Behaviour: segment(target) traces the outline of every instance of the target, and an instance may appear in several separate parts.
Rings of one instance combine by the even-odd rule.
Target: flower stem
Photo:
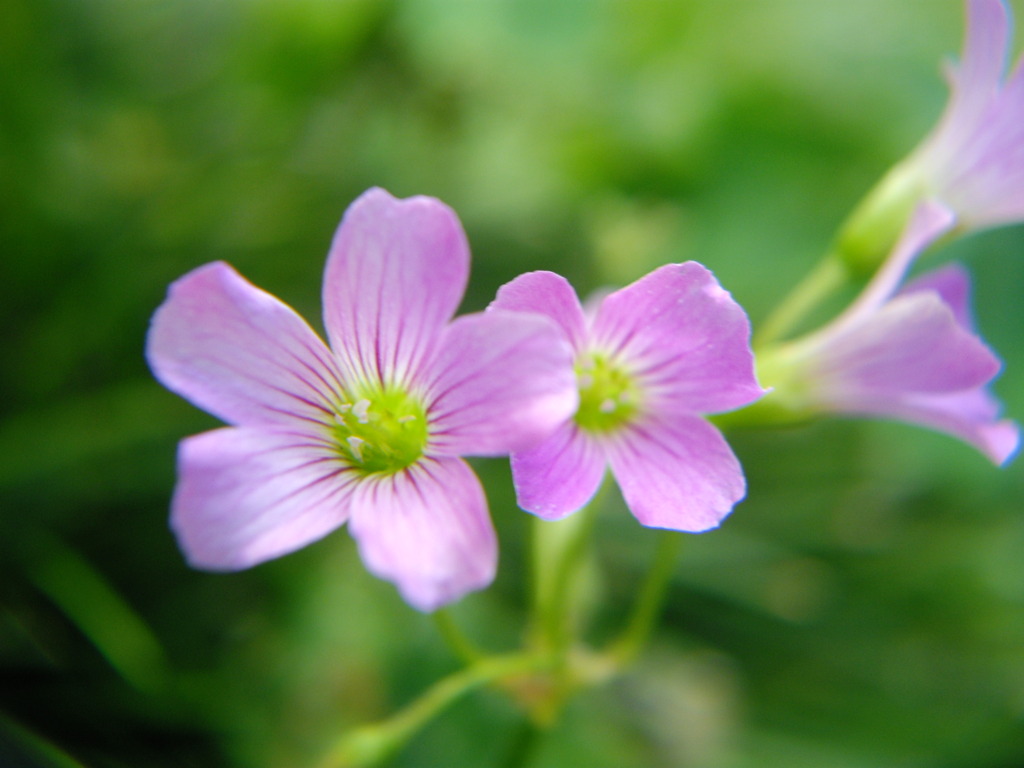
[[[393,755],[418,731],[445,708],[466,694],[486,684],[508,678],[513,678],[543,669],[551,662],[546,655],[537,653],[518,653],[481,659],[467,667],[437,682],[414,701],[388,719],[355,729],[344,735],[319,764],[317,768],[365,768],[378,765]]]
[[[850,278],[849,271],[845,264],[834,255],[830,254],[803,278],[761,325],[755,336],[755,346],[759,348],[783,338],[792,331],[812,312],[842,287]]]
[[[538,517],[533,520],[534,560],[533,564],[534,602],[534,631],[537,642],[544,648],[562,655],[571,643],[573,616],[571,597],[576,584],[576,576],[585,553],[596,510],[603,495],[600,490],[590,504],[567,518],[557,521],[547,521]]]
[[[471,664],[482,659],[486,654],[457,626],[448,608],[440,608],[432,614],[436,626],[442,638],[456,656],[466,664]]]
[[[633,661],[650,635],[663,606],[667,592],[683,543],[683,535],[675,531],[660,531],[654,560],[643,584],[625,628],[620,636],[610,645],[608,653],[617,667],[625,667]]]

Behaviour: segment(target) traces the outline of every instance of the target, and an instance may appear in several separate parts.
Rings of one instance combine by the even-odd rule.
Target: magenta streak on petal
[[[282,344],[276,344],[281,350],[325,385],[327,392],[318,385],[304,376],[296,369],[284,369],[290,376],[310,390],[323,398],[325,402],[316,402],[297,393],[275,384],[271,384],[250,372],[224,365],[224,361],[218,361],[218,365],[227,371],[252,380],[255,383],[304,403],[310,408],[329,414],[335,413],[323,403],[331,401],[331,395],[337,395],[337,391],[324,377],[290,349]],[[319,359],[313,350],[309,348],[312,353]]]
[[[336,394],[335,390],[326,380],[320,372],[296,354],[292,349],[282,344],[274,344],[277,348],[301,367],[313,375],[313,379],[319,380],[326,388],[326,392],[315,381],[308,379],[296,368],[287,369],[288,373],[296,380],[321,397],[326,402],[330,402],[330,394]],[[266,386],[299,399],[314,407],[329,411],[321,404],[315,404],[308,400],[299,396],[295,393],[288,392],[278,386],[266,384]],[[319,357],[312,350],[307,347],[314,355],[318,361],[322,362]],[[297,338],[296,342],[302,344]]]
[[[216,570],[244,568],[304,546],[339,526],[347,515],[345,498],[353,475],[321,447],[308,443],[308,436],[246,428],[225,428],[186,439],[181,445],[179,483],[172,505],[172,525],[192,565]]]
[[[328,422],[314,417],[301,414],[275,407],[267,406],[265,410],[296,419],[308,424],[320,427],[326,427],[330,426]],[[324,412],[329,415],[331,412]]]
[[[429,411],[433,422],[440,424],[448,418],[457,414],[462,411],[492,402],[491,393],[483,393],[478,398],[462,400],[445,410],[435,406]],[[452,381],[442,390],[433,395],[432,400],[435,404],[450,397],[457,390],[466,388],[479,378],[479,374],[471,373],[461,378]],[[457,369],[458,365],[446,366],[445,372]],[[442,434],[444,428],[440,428]]]
[[[332,415],[334,411],[323,403],[329,402],[324,394],[318,392],[324,398],[324,402],[317,402],[298,394],[253,377],[253,381],[257,383],[261,383],[268,388],[302,403],[308,406],[311,410],[319,411],[328,416]],[[264,406],[268,410],[283,413],[310,421],[318,422],[318,420],[312,417],[307,417],[295,412],[288,411],[269,406]],[[312,390],[317,393],[316,388],[302,377],[296,374],[296,379],[305,384]]]
[[[364,561],[372,573],[396,583],[406,600],[420,610],[429,611],[487,584],[493,579],[497,558],[496,541],[487,511],[482,488],[470,469],[461,459],[426,459],[395,475],[369,479],[358,488],[354,497],[350,531],[357,541]]]
[[[506,362],[511,369],[503,372],[505,380],[515,382],[517,376],[513,365],[528,366],[533,362],[528,352],[540,353],[547,346],[559,346],[560,340],[553,332],[545,335],[543,346],[538,344],[536,334],[520,336],[513,344],[502,349],[499,356],[482,368],[476,364],[476,360],[467,360],[465,355],[460,356],[448,355],[449,361],[430,376],[435,381],[445,381],[443,389],[431,392],[431,401],[436,404],[451,396],[455,391],[483,378],[486,374],[496,372],[498,362]],[[436,409],[431,414],[440,419],[457,411],[489,401],[489,393],[481,393],[477,399],[460,402],[447,411]],[[476,317],[485,322],[493,320],[495,315],[465,315],[456,321],[462,328]],[[514,318],[514,312],[511,322],[522,324],[534,322],[530,317]],[[572,361],[567,351],[563,362],[570,367]],[[493,348],[484,351],[492,354]],[[455,373],[464,372],[456,378]]]
[[[312,459],[302,464],[296,465],[295,470],[299,470],[321,465],[329,465],[333,468],[322,476],[312,479],[307,483],[276,499],[277,503],[285,502],[310,489],[341,478],[346,479],[346,483],[337,484],[327,488],[328,496],[341,491],[350,483],[354,481],[352,468],[341,463],[339,459],[332,457],[324,457],[319,459]],[[282,470],[281,474],[290,470]]]
[[[399,201],[379,189],[366,192],[349,208],[335,236],[326,268],[324,286],[325,324],[334,352],[347,359],[356,377],[368,383],[387,384],[410,381],[431,351],[434,337],[457,310],[468,276],[469,250],[456,214],[437,200],[419,197]]]
[[[592,335],[598,337],[594,345],[610,362],[622,365],[624,358],[630,358],[626,351],[640,332],[638,328],[630,327],[627,331],[613,325],[601,328],[604,333],[598,334],[596,329],[592,329]],[[599,322],[600,313],[598,313],[595,323]]]
[[[474,554],[474,545],[481,534],[486,534],[489,526],[477,525],[475,535],[464,535],[474,533],[457,527],[458,532],[463,535],[459,536],[460,548],[466,555],[466,559],[470,560]],[[430,461],[425,461],[417,465],[422,474],[431,479],[437,487],[444,487],[447,480],[438,473],[440,464]],[[429,497],[421,485],[421,481],[417,476],[417,472],[411,472],[408,476],[425,506],[430,501]],[[487,518],[478,518],[476,522],[481,522]],[[467,464],[466,471],[472,473]]]
[[[312,409],[330,415],[333,411],[321,403],[316,402],[297,393],[269,382],[253,374],[249,370],[245,370],[219,362],[218,367],[222,370],[236,375],[241,379],[246,379],[252,383],[290,399],[303,404]],[[261,410],[287,415],[288,417],[304,418],[299,412],[277,407],[272,407],[265,404],[260,404]],[[316,394],[321,394],[300,376],[293,372],[289,372],[299,382],[308,385]],[[235,422],[225,418],[226,421],[243,425],[249,425],[249,420]],[[307,421],[318,421],[311,417],[304,417]]]
[[[260,423],[275,410],[303,411],[310,407],[323,412],[323,405],[314,401],[326,398],[323,390],[301,373],[302,368],[315,369],[322,362],[319,354],[302,361],[300,353],[322,345],[318,337],[290,307],[252,285],[225,264],[215,263],[198,268],[172,284],[168,297],[156,313],[147,339],[147,357],[155,374],[166,386],[232,423]],[[326,367],[321,376],[332,376],[331,369]],[[295,408],[297,402],[307,408]]]
[[[297,356],[292,356],[317,379],[323,384],[329,394],[341,400],[346,396],[340,385],[342,377],[340,372],[337,368],[334,356],[328,355],[326,361],[321,355],[320,351],[311,345],[306,340],[293,337],[294,341],[299,344],[322,365],[324,370],[330,373],[332,378],[325,377],[323,373]],[[316,389],[324,394],[323,390]]]
[[[354,481],[348,468],[337,468],[329,473],[310,481],[303,486],[275,499],[273,503],[277,505],[285,504],[314,490],[323,491],[320,495],[309,499],[305,507],[319,506],[335,501],[342,500],[348,496]],[[251,526],[241,529],[256,533],[261,537],[267,535],[275,526],[271,523],[264,523],[261,527],[255,528]],[[290,523],[293,525],[304,517],[304,512],[291,519]],[[336,525],[331,525],[325,534],[342,524],[343,520],[339,520]],[[296,548],[289,546],[279,554],[286,554]],[[297,469],[308,468],[317,464],[311,463]],[[308,542],[303,542],[297,546],[305,546]],[[277,557],[276,553],[270,557]],[[267,558],[261,558],[257,562]]]
[[[327,415],[333,415],[333,410],[321,403],[316,402],[297,393],[266,381],[248,371],[221,363],[220,367],[224,370],[236,374],[240,378],[246,378],[253,383],[308,406],[312,410],[319,411]],[[312,417],[305,416],[298,412],[263,404],[261,409],[316,423],[324,423]],[[296,380],[305,385],[318,394],[324,395],[301,376],[292,371],[291,373]]]

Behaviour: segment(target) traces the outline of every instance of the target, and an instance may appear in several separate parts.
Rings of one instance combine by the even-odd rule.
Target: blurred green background
[[[564,272],[582,291],[633,280],[663,262],[697,259],[711,268],[757,322],[815,260],[851,205],[933,124],[946,98],[938,63],[960,49],[963,10],[955,0],[698,0],[622,2],[471,0],[5,0],[0,26],[0,505],[0,766],[288,767],[308,765],[343,728],[381,717],[457,666],[428,619],[405,607],[392,587],[365,574],[345,531],[289,557],[235,575],[205,574],[187,569],[166,526],[176,441],[217,422],[163,389],[148,374],[142,354],[148,320],[171,280],[202,263],[222,258],[318,323],[320,278],[327,246],[343,210],[367,186],[438,196],[460,212],[475,254],[467,311],[481,309],[503,282],[528,269]],[[575,701],[532,765],[711,768],[1007,768],[1024,764],[1024,479],[1019,461],[1000,471],[951,438],[896,424],[832,422],[789,432],[736,435],[751,494],[720,530],[688,539],[661,631],[633,673]],[[1024,420],[1024,231],[1020,227],[976,235],[942,252],[971,262],[980,328],[1007,363],[995,389],[1015,418]],[[515,508],[504,462],[479,461],[503,548],[496,586],[455,606],[455,618],[495,650],[520,642],[528,519]],[[500,766],[519,724],[518,714],[498,695],[484,691],[448,711],[396,758],[396,766]],[[654,547],[653,536],[618,508],[598,520],[596,639],[607,635],[630,598]]]

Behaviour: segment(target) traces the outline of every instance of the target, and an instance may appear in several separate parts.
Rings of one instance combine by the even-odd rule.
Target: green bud
[[[926,192],[919,178],[913,171],[914,165],[902,164],[896,166],[874,187],[854,210],[840,230],[833,251],[854,277],[864,278],[870,276],[882,265],[896,244],[916,206],[925,197]]]

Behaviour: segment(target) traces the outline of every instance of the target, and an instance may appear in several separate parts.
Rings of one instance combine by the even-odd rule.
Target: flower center
[[[332,432],[337,451],[345,461],[366,474],[392,474],[409,466],[423,455],[428,435],[426,413],[420,401],[400,389],[391,388],[364,393],[353,402],[337,405]]]
[[[605,356],[598,353],[588,353],[578,359],[575,368],[579,393],[579,406],[574,419],[581,428],[593,432],[605,432],[613,430],[628,422],[638,410],[638,389],[631,374]]]

